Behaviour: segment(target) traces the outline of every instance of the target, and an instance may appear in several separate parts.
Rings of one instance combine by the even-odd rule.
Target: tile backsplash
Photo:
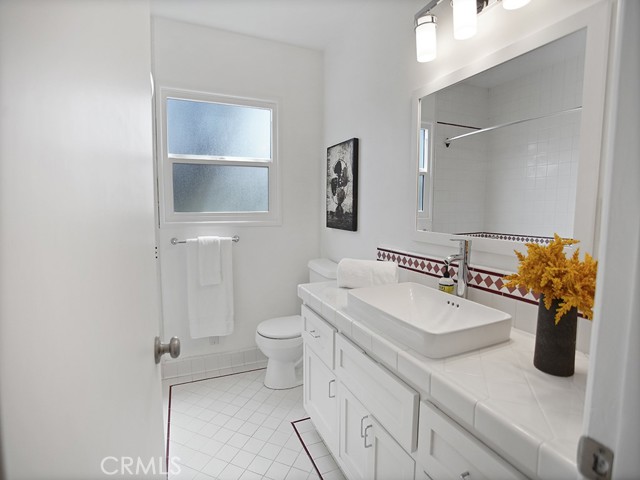
[[[247,367],[254,366],[259,369],[266,365],[266,358],[262,352],[256,347],[240,351],[225,353],[220,353],[173,359],[163,359],[162,364],[162,379],[168,379],[179,378],[184,381],[199,380],[221,374],[234,373],[234,369],[241,367]]]
[[[469,291],[468,298],[479,303],[498,309],[510,314],[513,319],[513,327],[534,334],[536,329],[538,304],[538,295],[523,288],[507,288],[503,278],[513,272],[470,266]],[[429,257],[424,255],[384,247],[377,247],[377,260],[396,262],[401,269],[401,281],[413,281],[437,288],[438,279],[443,275],[444,263],[442,259]],[[578,321],[577,350],[588,354],[591,334],[591,321],[579,317]],[[452,278],[457,279],[457,266],[453,265],[450,271]]]

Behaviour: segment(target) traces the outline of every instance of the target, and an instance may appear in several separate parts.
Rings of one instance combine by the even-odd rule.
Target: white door
[[[613,42],[608,108],[607,149],[604,153],[605,165],[599,262],[585,416],[584,434],[614,451],[611,479],[638,478],[640,470],[640,415],[638,408],[640,401],[640,377],[637,372],[640,358],[640,220],[637,209],[640,204],[640,143],[638,138],[640,91],[640,60],[637,49],[640,39],[640,2],[632,0],[618,1]],[[594,466],[593,458],[586,455],[586,466]]]
[[[163,435],[159,370],[153,359],[153,341],[159,330],[155,256],[150,71],[150,8],[143,2],[25,1],[0,1],[0,412],[1,478],[102,478],[108,475],[162,478]]]

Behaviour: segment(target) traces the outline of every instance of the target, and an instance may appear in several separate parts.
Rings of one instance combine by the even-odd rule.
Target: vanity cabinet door
[[[501,479],[508,480],[525,480],[524,476],[494,452],[429,402],[421,402],[420,409],[420,416],[419,439],[417,453],[417,459],[424,467],[427,474],[435,480],[455,478],[463,478],[485,480]]]
[[[337,387],[335,375],[322,361],[305,340],[303,350],[304,354],[303,387],[303,405],[326,445],[332,452],[336,452],[338,447],[338,406],[336,393]]]
[[[338,461],[347,478],[351,480],[366,479],[369,473],[368,462],[368,444],[371,449],[371,419],[368,411],[362,404],[342,383],[338,394],[340,409],[340,435]],[[368,433],[365,439],[365,429]]]
[[[370,431],[366,432],[367,441],[372,444],[371,448],[369,465],[370,471],[366,478],[374,480],[413,480],[415,473],[415,461],[372,416]]]
[[[365,406],[406,451],[411,452],[415,451],[417,440],[417,422],[419,397],[418,393],[385,368],[373,360],[360,349],[341,334],[336,334],[335,339],[336,350],[335,371],[337,376]]]

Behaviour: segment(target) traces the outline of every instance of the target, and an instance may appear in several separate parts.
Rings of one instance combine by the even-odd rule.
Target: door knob
[[[180,354],[180,342],[179,338],[174,336],[170,340],[168,344],[162,344],[159,337],[155,336],[154,349],[155,362],[156,364],[160,363],[161,356],[166,353],[169,353],[172,358],[177,358]]]

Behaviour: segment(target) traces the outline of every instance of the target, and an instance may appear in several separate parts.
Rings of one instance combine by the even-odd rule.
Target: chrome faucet
[[[461,239],[449,239],[452,241],[456,241],[460,243],[459,253],[447,256],[444,260],[445,268],[449,269],[451,263],[457,261],[458,263],[457,283],[455,290],[456,295],[460,297],[467,298],[468,280],[469,271],[468,268],[471,250],[471,240]]]

